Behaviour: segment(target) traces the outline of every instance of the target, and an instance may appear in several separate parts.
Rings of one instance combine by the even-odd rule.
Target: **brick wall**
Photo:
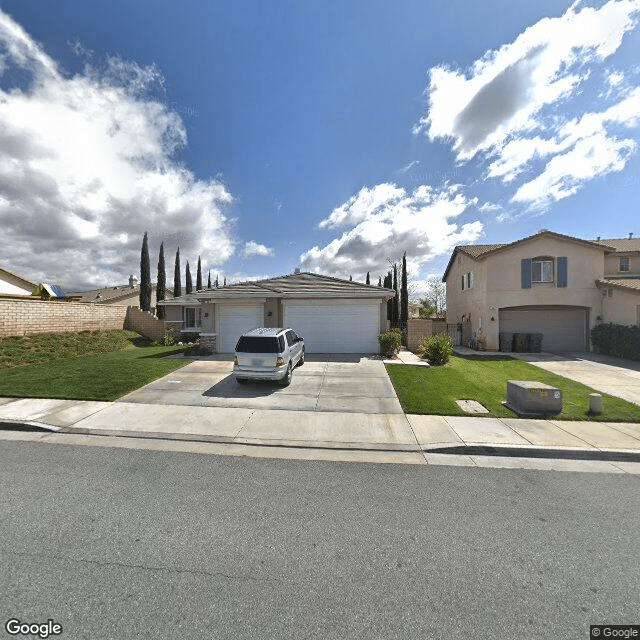
[[[47,301],[36,299],[0,299],[0,336],[18,336],[36,333],[59,332],[77,332],[85,330],[102,330],[123,329],[127,309],[123,307],[82,303]]]
[[[407,348],[412,351],[416,350],[423,339],[435,334],[447,332],[447,326],[446,322],[424,318],[409,318],[407,326]]]
[[[126,317],[124,323],[124,328],[136,331],[152,340],[161,340],[165,335],[166,329],[164,321],[159,319],[149,312],[143,311],[136,307],[129,306],[126,310]]]

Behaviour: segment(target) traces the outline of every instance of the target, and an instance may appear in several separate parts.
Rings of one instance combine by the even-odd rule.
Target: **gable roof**
[[[38,283],[33,282],[18,274],[2,267],[0,267],[0,277],[5,280],[9,282],[18,281],[18,286],[22,286],[26,289],[34,290],[38,285]]]
[[[124,284],[92,290],[66,293],[67,297],[74,297],[76,301],[86,303],[90,302],[95,303],[111,303],[126,299],[133,296],[139,296],[140,290],[139,284],[133,287],[128,284]],[[166,298],[172,298],[172,292],[167,289],[166,294]],[[152,283],[152,290],[155,291],[158,285]]]
[[[640,251],[640,238],[625,238],[623,239],[599,239],[593,242],[597,244],[605,245],[614,252],[635,252]]]
[[[369,285],[308,272],[302,272],[294,274],[272,278],[253,281],[248,281],[211,289],[206,289],[159,303],[167,305],[183,305],[191,302],[241,299],[246,298],[357,298],[388,298],[395,295],[395,291],[373,285]]]
[[[607,241],[590,241],[546,230],[542,230],[537,233],[520,239],[510,243],[478,245],[458,245],[454,249],[443,276],[442,281],[445,282],[449,272],[458,253],[464,253],[475,260],[483,259],[490,255],[500,252],[500,251],[544,237],[549,237],[602,249],[606,252],[608,250],[615,251],[613,247],[608,245]]]

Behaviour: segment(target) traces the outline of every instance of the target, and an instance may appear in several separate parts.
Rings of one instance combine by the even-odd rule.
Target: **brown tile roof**
[[[636,278],[606,278],[597,281],[597,285],[603,287],[610,287],[633,290],[640,292],[640,279]]]
[[[622,239],[602,239],[593,241],[597,244],[605,245],[611,248],[616,252],[627,252],[640,251],[640,238],[626,238]]]
[[[389,289],[379,287],[307,272],[229,285],[210,290],[208,289],[172,300],[168,304],[183,304],[195,300],[240,299],[245,297],[266,298],[281,297],[285,298],[316,297],[371,298],[391,297],[395,292]]]
[[[140,286],[131,287],[129,284],[124,284],[92,290],[66,293],[67,297],[78,298],[77,302],[112,303],[133,296],[139,296],[140,290]],[[173,297],[172,293],[168,288],[165,295],[168,300]],[[154,283],[151,290],[156,291],[156,285]]]

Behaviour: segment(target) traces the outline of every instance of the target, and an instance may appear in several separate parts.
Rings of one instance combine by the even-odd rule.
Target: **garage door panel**
[[[218,351],[222,353],[230,353],[235,351],[235,347],[240,336],[244,333],[258,327],[263,326],[264,320],[264,306],[261,302],[260,304],[228,305],[219,305],[218,309],[219,325],[219,342]]]
[[[285,303],[284,321],[286,326],[292,328],[304,338],[306,351],[310,353],[377,353],[379,349],[377,337],[379,332],[379,303],[368,301],[363,302],[331,301],[301,301]]]
[[[501,309],[499,313],[500,325],[500,332],[509,333],[543,333],[542,351],[581,351],[587,349],[587,310],[580,307],[562,307],[548,306],[546,307],[526,307]]]

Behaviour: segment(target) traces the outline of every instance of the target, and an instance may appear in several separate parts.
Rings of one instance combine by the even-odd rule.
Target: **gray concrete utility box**
[[[558,389],[546,384],[535,381],[521,381],[509,380],[507,384],[507,400],[505,405],[520,416],[525,417],[548,417],[562,413],[562,392]]]

